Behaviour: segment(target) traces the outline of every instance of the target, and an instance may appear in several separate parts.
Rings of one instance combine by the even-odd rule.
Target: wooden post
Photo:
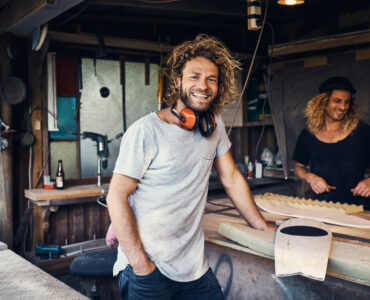
[[[42,109],[44,108],[42,98],[42,96],[47,94],[42,92],[42,87],[46,88],[42,81],[42,71],[47,69],[43,67],[45,60],[48,47],[48,42],[46,42],[38,52],[32,52],[29,57],[30,61],[30,81],[31,91],[29,91],[31,96],[32,122],[32,133],[35,139],[32,150],[33,154],[31,159],[33,159],[32,164],[32,188],[42,188],[42,180],[36,181],[42,172],[43,160],[43,135],[42,131],[43,125],[43,117]],[[45,234],[43,225],[45,216],[44,210],[40,207],[34,205],[33,215],[34,219],[33,246],[34,246],[38,243],[43,243]]]
[[[7,150],[3,151],[0,150],[0,240],[6,243],[9,248],[13,249],[13,199],[12,176],[13,172],[12,167],[12,140],[8,137],[8,146]],[[0,82],[2,81],[11,74],[11,63],[6,50],[9,40],[9,35],[2,35],[0,38]],[[12,118],[12,111],[10,105],[6,103],[3,99],[0,99],[1,107],[1,114],[0,116],[4,123],[11,126]]]

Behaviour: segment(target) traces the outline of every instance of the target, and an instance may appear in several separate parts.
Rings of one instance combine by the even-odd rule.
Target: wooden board
[[[91,185],[83,185],[67,187],[62,190],[53,190],[35,189],[25,190],[25,197],[32,200],[37,201],[48,200],[67,199],[99,196],[106,195],[109,188],[109,184],[104,184],[99,187],[93,184]]]
[[[327,274],[341,277],[353,281],[370,286],[370,248],[368,244],[362,243],[349,243],[333,240],[328,263]],[[274,250],[274,238],[275,232],[267,231],[261,234],[261,231],[257,230],[243,224],[237,223],[226,223],[221,222],[219,225],[219,233],[231,240],[262,254],[263,256],[270,257],[274,257],[273,248]],[[253,245],[263,245],[260,247],[256,247]]]
[[[331,243],[332,235],[329,228],[322,223],[315,220],[303,219],[291,219],[284,222],[280,225],[276,232],[274,253],[275,259],[275,273],[278,277],[282,277],[296,275],[301,275],[313,279],[324,281],[327,268],[329,252],[331,247]]]
[[[334,212],[328,211],[322,211],[306,210],[290,207],[279,201],[273,200],[261,200],[257,201],[257,205],[262,209],[268,212],[281,215],[293,217],[297,217],[313,219],[319,221],[338,225],[345,226],[370,229],[370,221],[356,216],[342,214]]]
[[[68,286],[35,266],[10,250],[0,251],[0,283],[1,299],[72,299],[89,299]]]

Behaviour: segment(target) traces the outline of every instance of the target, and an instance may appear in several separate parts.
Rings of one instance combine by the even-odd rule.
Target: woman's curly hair
[[[314,134],[324,128],[324,124],[325,109],[327,105],[331,92],[325,92],[316,95],[308,101],[305,111],[306,123],[310,133]],[[356,129],[359,122],[359,118],[360,114],[355,98],[351,97],[349,109],[345,116],[343,120],[343,129],[347,132],[351,132]]]
[[[171,80],[164,102],[170,106],[174,104],[180,95],[180,87],[176,86],[176,79],[181,78],[184,65],[190,60],[197,57],[204,57],[215,63],[218,68],[219,75],[218,82],[218,92],[215,101],[211,104],[210,111],[214,113],[219,112],[225,104],[234,102],[238,92],[234,71],[240,68],[240,63],[232,57],[229,51],[225,45],[214,37],[210,37],[204,34],[200,34],[193,40],[187,41],[175,47],[171,56],[168,60],[167,63],[170,72]]]

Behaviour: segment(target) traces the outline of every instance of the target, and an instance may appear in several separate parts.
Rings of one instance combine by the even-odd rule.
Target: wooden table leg
[[[56,212],[59,208],[55,206],[47,206],[41,207],[34,204],[33,215],[33,247],[34,247],[39,243],[45,243],[45,237],[48,232],[49,232],[50,224],[50,213],[52,212]]]

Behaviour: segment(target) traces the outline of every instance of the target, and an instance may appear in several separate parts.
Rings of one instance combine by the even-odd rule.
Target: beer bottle
[[[59,160],[58,162],[58,166],[56,176],[56,188],[59,189],[63,189],[64,187],[64,173],[63,169],[62,160]]]

